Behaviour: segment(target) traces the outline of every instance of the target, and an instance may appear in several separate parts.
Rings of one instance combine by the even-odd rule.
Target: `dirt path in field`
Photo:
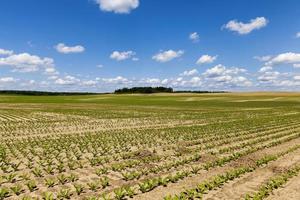
[[[300,198],[300,173],[298,176],[293,178],[282,188],[275,190],[272,195],[265,199],[268,200],[299,200]]]
[[[185,178],[185,179],[176,183],[169,184],[167,187],[159,187],[149,192],[137,195],[132,199],[137,200],[154,200],[163,199],[165,196],[178,194],[186,189],[194,188],[201,182],[213,176],[227,171],[235,168],[244,164],[251,163],[255,160],[260,158],[268,154],[275,154],[286,150],[291,147],[300,143],[300,138],[298,138],[288,142],[266,149],[255,152],[230,163],[222,167],[217,167],[212,169],[208,171],[202,170],[197,175]],[[286,159],[288,160],[291,158],[289,157]],[[297,151],[299,155],[300,151]],[[299,162],[300,160],[300,154],[299,156]]]
[[[260,186],[272,177],[286,169],[296,164],[300,164],[300,148],[296,151],[288,154],[271,163],[263,168],[259,168],[253,172],[247,174],[236,180],[224,185],[222,188],[209,192],[206,196],[205,194],[203,200],[238,200],[243,198],[248,193],[254,192],[258,190]]]

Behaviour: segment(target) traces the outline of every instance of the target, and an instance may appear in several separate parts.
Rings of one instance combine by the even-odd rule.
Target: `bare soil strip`
[[[176,183],[169,184],[167,187],[159,187],[149,192],[137,195],[132,199],[141,200],[151,200],[151,199],[155,200],[162,199],[168,195],[174,195],[178,194],[186,189],[190,189],[195,187],[201,182],[218,174],[226,172],[244,164],[250,163],[257,159],[269,154],[275,154],[286,150],[291,147],[300,143],[300,138],[297,138],[288,142],[269,148],[255,152],[230,163],[222,167],[217,167],[212,170],[207,171],[203,170],[198,173],[197,175],[185,178],[185,179]],[[298,152],[299,155],[299,151]]]
[[[283,188],[278,189],[273,192],[274,193],[265,199],[267,200],[299,200],[300,198],[300,175],[298,175],[290,180]]]
[[[248,193],[254,192],[258,190],[260,186],[273,176],[275,176],[284,170],[296,164],[300,164],[300,149],[296,151],[286,155],[279,159],[262,168],[259,168],[253,172],[245,175],[240,178],[225,185],[221,188],[217,190],[211,192],[206,195],[205,194],[203,199],[208,200],[235,200],[242,199]]]

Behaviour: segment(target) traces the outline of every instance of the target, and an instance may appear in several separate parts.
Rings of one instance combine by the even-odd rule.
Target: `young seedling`
[[[10,188],[12,192],[18,196],[19,195],[23,192],[23,189],[21,185],[20,184],[16,184],[18,185],[13,186]]]
[[[9,174],[6,176],[3,177],[5,178],[7,182],[12,183],[16,182],[16,178],[17,174],[16,173],[13,173]]]
[[[99,177],[100,176],[107,173],[108,171],[108,169],[106,168],[98,168],[100,169],[96,169],[96,173]]]
[[[68,177],[63,174],[62,174],[57,177],[57,178],[60,184],[65,185],[63,184],[67,183],[68,179]]]
[[[134,198],[132,197],[136,194],[134,188],[129,186],[124,186],[124,188],[126,192],[127,196],[129,196],[130,198]]]
[[[54,167],[50,166],[52,165],[48,165],[43,169],[47,172],[46,173],[53,175],[54,173]]]
[[[80,184],[75,184],[73,185],[75,189],[77,195],[81,195],[79,194],[83,193],[84,189],[84,186]]]
[[[10,196],[9,190],[6,188],[0,188],[0,200],[2,200]]]
[[[103,189],[107,187],[108,185],[109,187],[109,181],[108,177],[103,177],[105,178],[100,179],[100,183]]]
[[[70,189],[62,189],[58,192],[57,197],[57,198],[62,200],[63,199],[70,199],[72,195],[72,193]]]
[[[91,191],[97,191],[97,190],[99,187],[99,181],[93,181],[95,182],[91,182],[87,183],[88,186]]]
[[[54,187],[55,183],[55,179],[51,178],[47,178],[49,179],[45,179],[45,184],[48,188],[53,187]]]
[[[124,200],[124,198],[125,198],[127,193],[125,189],[122,187],[114,190],[115,198],[117,200]]]
[[[30,180],[31,176],[30,178],[30,174],[26,173],[24,173],[21,175],[20,176],[21,179],[26,181]]]
[[[63,164],[64,163],[59,163],[57,167],[57,169],[59,172],[60,173],[65,172],[65,168]]]
[[[74,182],[78,180],[78,176],[74,174],[71,174],[68,178],[68,179],[70,182]]]
[[[30,192],[32,192],[36,190],[37,189],[37,185],[35,181],[32,180],[28,182],[27,181],[26,185],[28,188]]]
[[[34,168],[32,171],[33,174],[37,177],[43,177],[42,172],[42,170],[38,168]]]
[[[10,164],[14,171],[18,171],[20,166],[22,162],[21,161],[17,163],[12,163]]]
[[[44,192],[42,198],[44,200],[54,200],[54,196],[53,193],[49,192]]]

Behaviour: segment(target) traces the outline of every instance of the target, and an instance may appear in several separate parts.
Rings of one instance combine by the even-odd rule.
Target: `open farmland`
[[[300,199],[300,93],[234,93],[232,94],[166,94],[144,95],[93,95],[71,96],[28,96],[0,95],[0,199],[91,199],[175,200],[184,199],[248,199]]]

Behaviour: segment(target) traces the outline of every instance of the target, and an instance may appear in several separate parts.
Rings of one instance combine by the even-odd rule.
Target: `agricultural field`
[[[242,199],[295,200],[300,198],[300,93],[229,93],[227,94],[183,94],[119,95],[45,96],[0,95],[0,200],[19,199],[23,200],[40,199],[48,200],[55,199],[106,200],[110,199],[157,200],[201,199],[214,200],[225,199],[229,200]]]

